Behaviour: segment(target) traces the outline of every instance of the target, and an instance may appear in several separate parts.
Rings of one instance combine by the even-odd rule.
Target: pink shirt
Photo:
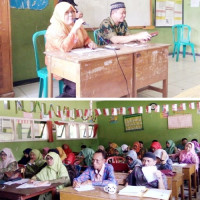
[[[96,170],[95,171],[95,181],[102,181],[103,180],[103,176],[105,167],[105,165],[104,163],[100,171]]]

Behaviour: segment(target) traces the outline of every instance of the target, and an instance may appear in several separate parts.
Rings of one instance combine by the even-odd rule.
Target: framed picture
[[[143,126],[142,114],[135,114],[133,115],[127,115],[123,116],[124,122],[125,133],[126,132],[131,131],[142,130],[144,129]]]

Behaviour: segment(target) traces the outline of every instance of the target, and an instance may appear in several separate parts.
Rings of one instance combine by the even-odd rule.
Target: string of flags
[[[30,112],[36,112],[37,107],[39,108],[40,114],[40,118],[42,119],[46,118],[51,119],[55,117],[60,118],[64,121],[67,117],[71,120],[73,120],[77,118],[81,118],[84,122],[85,121],[89,120],[95,122],[98,116],[102,115],[107,116],[129,115],[137,114],[138,113],[142,114],[146,112],[146,113],[150,113],[154,112],[158,113],[162,112],[163,113],[169,113],[170,108],[173,112],[180,111],[184,111],[188,109],[192,110],[196,109],[200,110],[200,102],[181,103],[179,104],[172,104],[169,106],[168,104],[160,105],[155,104],[153,109],[151,105],[143,106],[134,106],[115,108],[101,108],[103,109],[97,108],[93,109],[90,101],[90,108],[83,109],[71,108],[64,106],[63,110],[62,108],[61,110],[61,106],[54,106],[52,103],[49,107],[48,111],[47,111],[45,102],[40,105],[41,104],[37,101],[35,102],[31,102],[31,111],[26,111],[21,103],[20,106],[21,111],[32,113]]]

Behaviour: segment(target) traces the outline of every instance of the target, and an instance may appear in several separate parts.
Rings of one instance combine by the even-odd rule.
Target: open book
[[[119,191],[119,195],[135,196],[142,197],[144,192],[148,189],[144,186],[131,186],[129,185]]]

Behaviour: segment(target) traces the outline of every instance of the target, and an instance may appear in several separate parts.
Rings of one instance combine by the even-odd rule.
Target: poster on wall
[[[133,115],[129,115],[123,116],[124,122],[125,133],[126,132],[131,131],[142,130],[144,129],[143,126],[142,114],[135,114]]]
[[[156,27],[168,27],[172,26],[176,24],[183,24],[183,7],[184,1],[182,0],[156,0],[155,18],[155,23]]]

